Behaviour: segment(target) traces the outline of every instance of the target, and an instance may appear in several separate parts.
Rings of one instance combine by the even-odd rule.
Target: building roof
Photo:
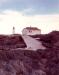
[[[26,29],[31,30],[41,30],[36,27],[26,27]]]

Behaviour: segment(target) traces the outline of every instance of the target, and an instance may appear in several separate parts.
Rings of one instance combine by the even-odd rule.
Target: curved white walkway
[[[41,49],[45,49],[47,48],[43,46],[41,42],[41,41],[36,40],[36,39],[31,37],[27,35],[22,35],[22,37],[27,46],[27,49],[34,50]]]

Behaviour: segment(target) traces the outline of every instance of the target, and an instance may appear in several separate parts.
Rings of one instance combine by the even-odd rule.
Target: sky
[[[59,31],[59,0],[0,0],[0,34],[12,34],[12,29],[14,25],[15,29],[16,34],[17,33],[21,33],[23,28],[31,26],[34,27],[39,27],[37,28],[41,29],[42,33],[45,34],[50,32],[54,30],[55,30]]]

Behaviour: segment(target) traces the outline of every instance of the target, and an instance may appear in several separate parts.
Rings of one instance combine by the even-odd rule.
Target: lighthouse
[[[15,27],[13,25],[13,29],[12,33],[15,34]]]

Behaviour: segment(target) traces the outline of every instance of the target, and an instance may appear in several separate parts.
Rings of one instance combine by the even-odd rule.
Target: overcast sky
[[[21,32],[24,27],[32,26],[35,27],[33,26],[37,27],[42,30],[42,33],[48,33],[52,31],[53,30],[58,30],[59,32],[59,0],[0,0],[0,34],[11,34],[12,32],[12,27],[15,26],[16,33],[21,33]]]

